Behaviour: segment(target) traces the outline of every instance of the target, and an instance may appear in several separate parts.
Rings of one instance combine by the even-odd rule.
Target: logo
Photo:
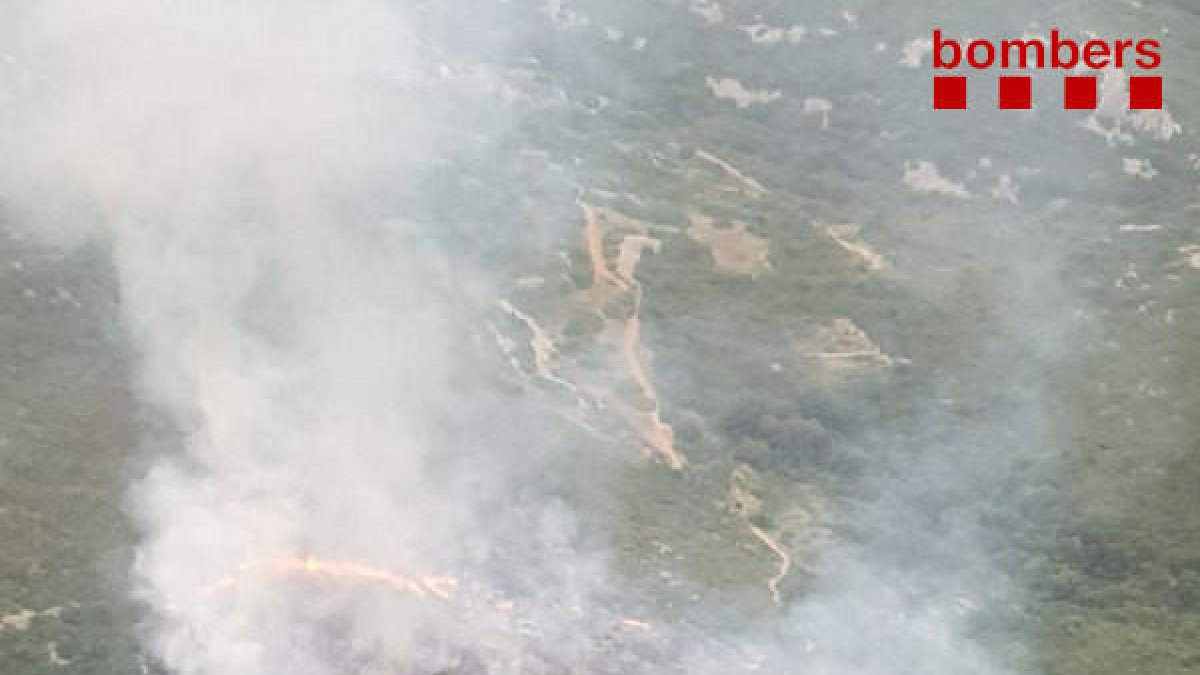
[[[1151,73],[1162,65],[1161,43],[1153,39],[1118,39],[1110,41],[1091,39],[1083,43],[1062,36],[1058,29],[1051,30],[1049,38],[1031,37],[993,41],[986,39],[957,40],[943,36],[941,29],[933,29],[932,52],[935,73],[941,70],[954,71],[961,66],[983,71],[995,68],[1002,72],[997,81],[999,109],[1031,109],[1033,97],[1033,78],[1020,70],[1062,70],[1062,106],[1070,110],[1091,110],[1096,108],[1098,83],[1096,74],[1079,74],[1113,68],[1135,70],[1128,80],[1128,106],[1130,110],[1162,109],[1162,77]],[[933,82],[933,109],[966,109],[968,105],[968,78],[964,75],[934,75]]]

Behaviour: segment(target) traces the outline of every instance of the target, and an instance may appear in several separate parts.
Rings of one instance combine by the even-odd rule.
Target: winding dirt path
[[[779,590],[779,585],[790,572],[792,564],[791,556],[776,539],[757,526],[748,523],[751,532],[766,546],[779,557],[779,566],[777,574],[766,582],[772,596],[775,605],[782,605],[781,594]]]
[[[640,389],[642,398],[651,406],[650,412],[642,412],[638,405],[636,414],[640,417],[639,434],[648,451],[657,456],[672,469],[681,470],[686,464],[686,459],[675,443],[673,429],[661,419],[661,410],[657,391],[642,358],[640,313],[643,289],[634,274],[644,250],[658,251],[660,241],[647,235],[644,227],[636,220],[586,204],[581,204],[584,215],[584,242],[593,275],[593,285],[589,293],[603,303],[604,299],[612,296],[614,290],[619,294],[632,294],[633,310],[623,322],[621,345],[622,356],[628,374]],[[624,233],[618,248],[615,263],[611,265],[604,250],[604,241],[607,231],[620,228],[632,231]]]
[[[695,153],[696,157],[712,164],[719,168],[726,174],[737,181],[742,187],[744,194],[753,199],[758,199],[769,192],[759,181],[743,173],[727,161],[703,149],[697,149]]]
[[[502,299],[497,302],[501,308],[511,316],[522,322],[530,331],[529,347],[533,354],[535,374],[543,379],[562,386],[573,392],[577,390],[576,385],[558,376],[553,370],[553,360],[558,356],[558,349],[553,339],[547,331],[543,328],[530,316],[513,305],[506,299]]]

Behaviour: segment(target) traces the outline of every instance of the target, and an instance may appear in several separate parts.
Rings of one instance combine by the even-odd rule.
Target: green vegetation
[[[640,262],[642,332],[664,413],[690,463],[683,474],[638,459],[635,437],[615,422],[600,441],[555,417],[545,437],[578,453],[546,460],[547,492],[581,506],[585,529],[610,546],[631,593],[666,616],[722,629],[721,621],[776,615],[765,585],[778,563],[748,532],[749,524],[776,533],[812,568],[792,572],[781,585],[786,602],[802,603],[820,572],[822,546],[857,548],[927,582],[943,571],[1005,588],[975,604],[967,628],[997,659],[1018,669],[1050,675],[1200,674],[1200,270],[1186,264],[1179,248],[1198,244],[1192,135],[1113,148],[1059,110],[1018,117],[979,109],[971,118],[929,115],[926,71],[897,67],[898,46],[927,29],[928,17],[901,2],[858,6],[862,28],[847,28],[834,4],[798,11],[799,3],[725,4],[726,23],[710,27],[680,4],[596,2],[580,5],[594,20],[649,39],[644,53],[578,28],[554,32],[543,15],[512,9],[534,35],[482,58],[513,65],[513,49],[537,55],[536,77],[521,80],[522,103],[452,107],[447,125],[480,133],[453,138],[400,192],[406,218],[437,227],[436,241],[453,259],[436,291],[450,297],[455,272],[482,276],[536,318],[561,317],[561,357],[592,370],[606,363],[595,347],[605,323],[578,307],[578,294],[592,283],[577,199],[641,219],[663,247]],[[107,252],[95,246],[64,258],[8,237],[0,249],[0,616],[37,610],[28,628],[0,628],[0,669],[4,674],[140,672],[135,609],[127,588],[134,533],[124,500],[128,486],[141,474],[145,431],[165,436],[131,394],[136,356],[119,324],[120,305]],[[1184,3],[1166,4],[1152,20],[1129,15],[1123,3],[1069,3],[1039,14],[1041,2],[987,10],[945,3],[951,23],[1031,17],[1098,30],[1200,29]],[[691,212],[745,225],[769,243],[771,270],[748,277],[723,273],[686,230]],[[556,410],[558,387],[514,384],[489,342],[463,339],[456,386],[473,393],[483,371],[486,392],[501,401],[538,397],[521,415]],[[840,370],[800,348],[837,319],[852,321],[892,363]],[[1200,127],[1193,105],[1200,54],[1192,43],[1168,43],[1175,117],[1189,130]],[[733,26],[760,13],[770,22],[838,26],[841,37],[793,45],[756,45]],[[713,97],[703,83],[710,73],[786,92],[778,101],[742,109]],[[972,198],[910,191],[901,181],[906,160],[935,160],[942,175],[969,188]],[[823,229],[839,223],[859,224],[862,241],[889,261],[885,270],[869,271]],[[474,297],[459,327],[474,336],[487,321],[520,336],[524,325]],[[742,465],[754,472],[761,510],[742,514],[730,500],[731,474]],[[713,153],[768,188],[762,197],[748,196],[729,175],[697,157],[697,149]],[[1150,182],[1122,174],[1122,155],[1149,158],[1161,173]],[[808,95],[833,101],[829,129],[803,110]],[[1020,185],[1017,205],[989,196],[1003,174]],[[658,570],[669,558],[680,580],[664,592]],[[519,288],[513,280],[531,274],[546,280],[540,289]],[[1162,225],[1160,232],[1121,231],[1126,223]],[[637,396],[636,386],[613,384],[622,397]],[[628,301],[608,309],[617,317],[632,311]]]

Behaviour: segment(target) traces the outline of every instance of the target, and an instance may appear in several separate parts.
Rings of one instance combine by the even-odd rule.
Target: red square
[[[1151,109],[1162,109],[1162,80],[1160,76],[1130,76],[1129,81],[1129,106],[1130,110]]]
[[[1066,76],[1064,80],[1064,109],[1071,110],[1094,110],[1097,105],[1097,78],[1093,76]]]
[[[967,108],[967,78],[963,76],[934,76],[933,81],[933,109],[954,109],[963,110]]]
[[[1000,76],[999,81],[999,109],[1031,109],[1031,78],[1027,76]]]

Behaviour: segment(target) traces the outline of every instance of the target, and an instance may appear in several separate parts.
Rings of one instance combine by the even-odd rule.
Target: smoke
[[[790,610],[784,620],[723,642],[703,641],[690,654],[686,672],[712,673],[738,671],[789,672],[801,665],[803,672],[821,675],[875,675],[881,673],[916,675],[924,673],[999,673],[992,657],[962,633],[963,616],[969,609],[914,601],[913,589],[904,587],[902,578],[889,578],[884,570],[853,563],[837,575],[836,586],[819,590]]]
[[[499,295],[475,262],[494,242],[466,252],[451,217],[457,197],[429,177],[482,131],[463,124],[484,119],[493,129],[516,123],[500,109],[464,114],[441,74],[537,106],[539,94],[592,117],[608,99],[578,103],[537,78],[499,83],[486,72],[449,64],[413,30],[426,20],[418,8],[374,0],[190,1],[117,0],[99,5],[51,0],[1,10],[0,198],[14,219],[54,242],[104,239],[112,246],[125,321],[138,351],[144,400],[172,420],[180,439],[133,490],[133,508],[142,532],[133,576],[136,597],[146,606],[146,648],[168,672],[192,675],[590,671],[785,672],[802,663],[806,672],[839,674],[1000,672],[967,635],[967,615],[1010,590],[994,579],[970,510],[928,506],[960,503],[989,482],[990,455],[1007,444],[986,426],[1027,422],[1035,402],[1006,407],[964,433],[872,441],[882,459],[872,476],[883,498],[843,517],[850,527],[871,530],[859,543],[824,550],[819,582],[777,613],[713,632],[655,623],[655,648],[639,651],[636,637],[613,638],[622,617],[606,542],[570,492],[610,467],[533,422],[520,403],[492,399],[487,375],[471,372],[466,338]],[[544,38],[548,56],[621,90],[632,75],[576,49],[570,38]],[[468,50],[503,50],[503,42],[468,2],[449,14],[465,21],[449,39]],[[555,2],[548,4],[545,30],[590,25]],[[669,142],[670,152],[637,149],[658,166],[682,166],[682,144]],[[478,174],[503,171],[483,142],[473,148]],[[1007,355],[988,351],[972,376],[984,379]],[[1052,259],[1041,270],[1026,264],[1024,283],[1037,284],[1054,273]],[[644,37],[602,38],[640,55]],[[545,478],[542,470],[565,465],[582,475]],[[1043,321],[1042,309],[1027,309],[1016,321]],[[649,231],[626,225],[637,241],[650,242]],[[950,522],[924,527],[931,509]],[[920,417],[942,429],[938,411]],[[639,333],[622,342],[633,353]]]
[[[148,608],[148,647],[170,672],[197,674],[393,672],[396,665],[432,671],[461,661],[463,645],[508,665],[522,662],[520,642],[488,631],[499,624],[483,596],[470,608],[439,599],[453,587],[433,577],[452,573],[459,585],[494,591],[484,563],[501,546],[486,537],[476,513],[500,494],[502,463],[448,431],[450,418],[469,415],[451,394],[453,306],[474,294],[470,269],[450,270],[433,228],[410,219],[411,206],[400,202],[413,168],[431,159],[438,143],[421,83],[435,64],[418,60],[404,7],[386,2],[122,2],[86,6],[62,1],[6,9],[0,188],[14,219],[63,244],[96,237],[110,241],[120,280],[121,305],[141,359],[145,398],[175,422],[182,440],[134,490],[134,509],[144,531],[133,576],[137,596]],[[558,558],[515,576],[544,579],[557,603],[583,602],[593,584],[587,560],[555,569],[571,557],[570,511],[554,506],[536,509],[524,545],[531,553],[547,546]],[[339,563],[355,577],[343,586],[295,579],[308,568],[333,572]],[[555,651],[567,656],[577,645],[573,637],[559,634]],[[383,570],[413,582],[382,579]]]

